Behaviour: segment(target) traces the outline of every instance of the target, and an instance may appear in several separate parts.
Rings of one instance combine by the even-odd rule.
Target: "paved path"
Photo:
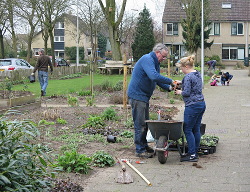
[[[153,184],[149,187],[134,171],[127,167],[127,169],[134,177],[134,183],[128,184],[119,184],[114,181],[120,168],[119,165],[101,171],[96,175],[88,180],[84,192],[147,192],[151,191],[156,192],[250,192],[250,139],[249,135],[250,129],[250,77],[248,77],[248,70],[226,70],[235,76],[229,86],[221,86],[213,87],[205,85],[203,93],[204,93],[207,106],[203,121],[206,125],[206,134],[214,134],[220,138],[216,153],[204,156],[200,158],[198,163],[203,168],[197,168],[189,162],[179,162],[180,157],[177,152],[171,152],[166,164],[159,164],[157,157],[146,160],[147,164],[132,164]],[[177,117],[182,119],[182,110]]]

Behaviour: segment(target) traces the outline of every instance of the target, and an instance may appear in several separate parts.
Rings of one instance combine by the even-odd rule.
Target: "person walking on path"
[[[160,63],[167,58],[168,52],[167,47],[163,44],[159,43],[154,46],[153,51],[149,53],[142,56],[136,63],[132,73],[132,77],[127,91],[129,99],[130,104],[132,109],[132,114],[133,118],[135,135],[134,137],[134,141],[136,149],[136,156],[141,157],[147,158],[152,157],[154,150],[148,146],[146,138],[148,128],[144,120],[149,120],[149,101],[155,89],[156,85],[157,85],[166,90],[171,92],[172,88],[173,80],[164,76],[160,75]]]
[[[39,52],[38,52],[40,56],[38,58],[37,63],[34,69],[32,74],[33,76],[37,69],[38,71],[38,78],[40,83],[41,91],[41,96],[45,96],[46,94],[46,89],[48,85],[48,76],[49,78],[48,71],[48,66],[50,66],[50,70],[52,74],[53,70],[53,68],[50,57],[46,55],[44,49],[39,49]]]
[[[188,147],[188,153],[181,158],[181,162],[185,161],[194,162],[198,161],[198,156],[197,154],[200,143],[201,136],[200,129],[202,118],[206,108],[206,106],[202,92],[202,81],[200,73],[194,69],[194,58],[193,54],[192,56],[185,57],[180,60],[180,65],[181,69],[185,75],[182,81],[182,90],[176,90],[175,93],[182,96],[185,104],[184,117],[184,121],[183,130],[187,141]]]

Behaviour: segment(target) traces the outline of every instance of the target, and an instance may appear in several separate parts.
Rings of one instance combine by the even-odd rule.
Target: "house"
[[[70,47],[77,46],[77,17],[73,15],[67,14],[65,14],[63,18],[58,22],[56,24],[54,30],[54,41],[55,57],[65,57],[65,47]],[[91,42],[89,32],[85,23],[79,18],[78,23],[79,21],[79,47],[84,47],[85,58],[89,55],[91,54]],[[35,56],[38,56],[38,51],[39,49],[44,47],[44,42],[42,36],[42,31],[40,31],[34,38],[34,39],[31,46],[33,52]],[[48,41],[48,48],[51,48],[50,39]]]
[[[218,55],[221,59],[222,63],[226,65],[234,65],[240,63],[248,62],[250,53],[249,51],[250,19],[250,0],[209,0],[211,12],[209,18],[212,23],[210,27],[211,28],[210,37],[208,42],[214,40],[214,42],[210,49],[206,48],[204,52],[205,56]],[[186,52],[183,42],[182,32],[181,21],[186,16],[181,0],[166,0],[166,2],[162,20],[163,22],[163,43],[170,47],[171,53],[175,55],[175,59],[178,59],[184,56]],[[200,61],[200,51],[198,51],[197,59]]]

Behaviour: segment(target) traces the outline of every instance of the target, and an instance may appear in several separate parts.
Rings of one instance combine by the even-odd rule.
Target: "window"
[[[231,3],[222,3],[222,8],[225,9],[231,9]]]
[[[167,23],[167,30],[166,35],[178,35],[178,23]]]
[[[210,23],[212,24],[208,27],[211,28],[210,33],[210,35],[220,35],[220,23]]]
[[[64,29],[64,23],[62,22],[57,22],[55,25],[55,29]]]
[[[231,35],[244,35],[244,31],[243,33],[244,30],[244,27],[243,23],[237,23],[233,22],[235,23],[231,23]]]
[[[239,60],[244,59],[244,48],[234,47],[223,47],[222,50],[222,59],[233,60]]]
[[[54,39],[55,42],[64,42],[64,36],[55,36]]]

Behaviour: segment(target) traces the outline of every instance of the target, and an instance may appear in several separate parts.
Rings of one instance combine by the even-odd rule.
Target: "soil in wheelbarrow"
[[[102,150],[108,153],[115,158],[115,156],[123,158],[134,159],[134,149],[133,138],[128,138],[120,134],[126,132],[125,136],[129,136],[129,132],[133,133],[131,114],[131,109],[125,110],[123,109],[122,104],[123,99],[121,90],[114,92],[102,92],[95,95],[94,106],[87,106],[86,101],[86,96],[80,96],[72,94],[70,96],[77,96],[79,101],[79,106],[73,107],[67,106],[67,96],[61,96],[45,97],[41,100],[42,104],[42,107],[24,106],[20,108],[21,114],[14,114],[8,115],[9,120],[18,120],[29,119],[33,121],[37,124],[42,120],[55,123],[47,125],[41,124],[38,127],[42,135],[35,141],[49,149],[53,150],[53,154],[59,154],[71,148],[69,147],[76,147],[78,152],[89,156],[98,151]],[[179,110],[178,108],[179,104],[169,104],[169,99],[166,92],[155,90],[153,97],[150,102],[150,115],[152,119],[157,119],[157,111],[161,109],[161,119],[169,120],[174,118],[174,116],[178,114]],[[86,124],[90,116],[99,116],[110,107],[114,109],[119,118],[115,120],[103,120],[104,125],[99,129],[94,127],[87,129],[82,125]],[[98,172],[108,168],[91,167],[94,168],[87,174],[66,173],[64,172],[59,174],[58,178],[66,180],[68,177],[73,182],[78,184],[83,187],[87,185],[86,181],[90,177],[95,176]],[[84,132],[88,135],[96,135],[96,137],[85,141],[81,140],[79,142],[79,134]],[[117,142],[113,143],[108,143],[106,139],[109,134],[117,136]],[[66,123],[64,124],[58,123],[57,118],[65,119]],[[101,137],[97,137],[97,133],[101,135]]]

